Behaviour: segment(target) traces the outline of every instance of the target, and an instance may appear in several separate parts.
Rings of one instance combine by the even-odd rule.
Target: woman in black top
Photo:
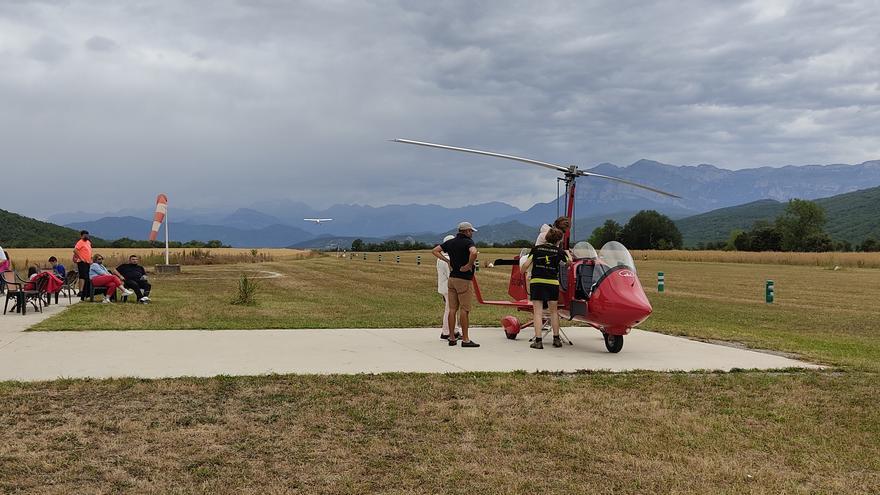
[[[559,282],[559,263],[567,259],[567,254],[557,245],[563,239],[563,232],[556,228],[551,228],[546,235],[546,242],[532,248],[527,260],[523,265],[523,272],[531,266],[530,298],[533,308],[535,335],[534,341],[530,347],[537,349],[542,349],[543,310],[545,303],[549,309],[553,336],[553,347],[561,347],[559,315],[558,314]]]

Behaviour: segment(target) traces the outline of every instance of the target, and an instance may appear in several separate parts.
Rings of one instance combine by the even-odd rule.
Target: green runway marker
[[[658,282],[658,292],[664,292],[665,288],[665,277],[664,272],[658,272],[657,276]]]
[[[766,303],[773,303],[775,296],[775,284],[773,280],[767,280],[765,287],[765,299]]]

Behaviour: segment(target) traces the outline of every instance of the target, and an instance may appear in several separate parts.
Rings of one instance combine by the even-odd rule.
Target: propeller
[[[582,171],[575,166],[566,167],[561,165],[505,154],[459,147],[404,139],[393,139],[394,142],[457,151],[512,160],[537,165],[560,172],[577,176],[591,176],[611,180],[651,191],[666,196],[680,199],[681,197],[677,195],[621,178],[588,172]]]

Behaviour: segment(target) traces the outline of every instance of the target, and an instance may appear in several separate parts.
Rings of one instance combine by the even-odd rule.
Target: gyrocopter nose
[[[652,307],[644,293],[640,285],[631,288],[631,290],[619,293],[620,299],[619,316],[620,324],[629,328],[634,327],[643,322],[652,314]]]
[[[652,314],[652,307],[634,272],[627,270],[622,270],[611,274],[603,281],[599,285],[590,300],[591,312],[595,312],[596,319],[609,331],[616,334],[625,334],[631,328],[643,323]]]

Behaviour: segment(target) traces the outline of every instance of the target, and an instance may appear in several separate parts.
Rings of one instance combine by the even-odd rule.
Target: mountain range
[[[558,200],[537,204],[524,211],[500,201],[456,208],[427,204],[373,206],[340,204],[319,210],[293,200],[265,201],[239,207],[211,209],[172,208],[169,213],[172,220],[170,235],[173,240],[218,240],[236,246],[284,246],[325,247],[326,243],[349,238],[435,240],[464,219],[482,227],[480,239],[490,242],[504,242],[515,239],[557,216]],[[832,196],[880,185],[880,159],[855,165],[815,165],[755,168],[732,171],[705,164],[694,166],[675,166],[649,160],[640,160],[626,167],[603,163],[588,171],[619,177],[653,186],[680,195],[681,199],[669,198],[614,182],[588,177],[577,181],[575,234],[585,237],[608,217],[623,223],[638,210],[654,209],[678,220],[714,210],[764,200],[780,202],[793,198],[812,199]],[[99,213],[66,213],[49,216],[49,220],[76,229],[84,228],[104,238],[130,237],[142,240],[148,232],[153,209],[148,205],[144,209]],[[332,222],[315,225],[301,220],[310,217],[334,218]]]
[[[723,241],[728,240],[733,230],[748,230],[758,221],[772,222],[786,209],[786,203],[769,199],[765,199],[733,207],[724,208],[678,220],[675,222],[682,234],[685,247],[694,247],[699,243]],[[847,241],[854,245],[858,244],[870,237],[880,240],[880,187],[867,189],[814,200],[825,211],[826,219],[825,231],[835,240]]]

